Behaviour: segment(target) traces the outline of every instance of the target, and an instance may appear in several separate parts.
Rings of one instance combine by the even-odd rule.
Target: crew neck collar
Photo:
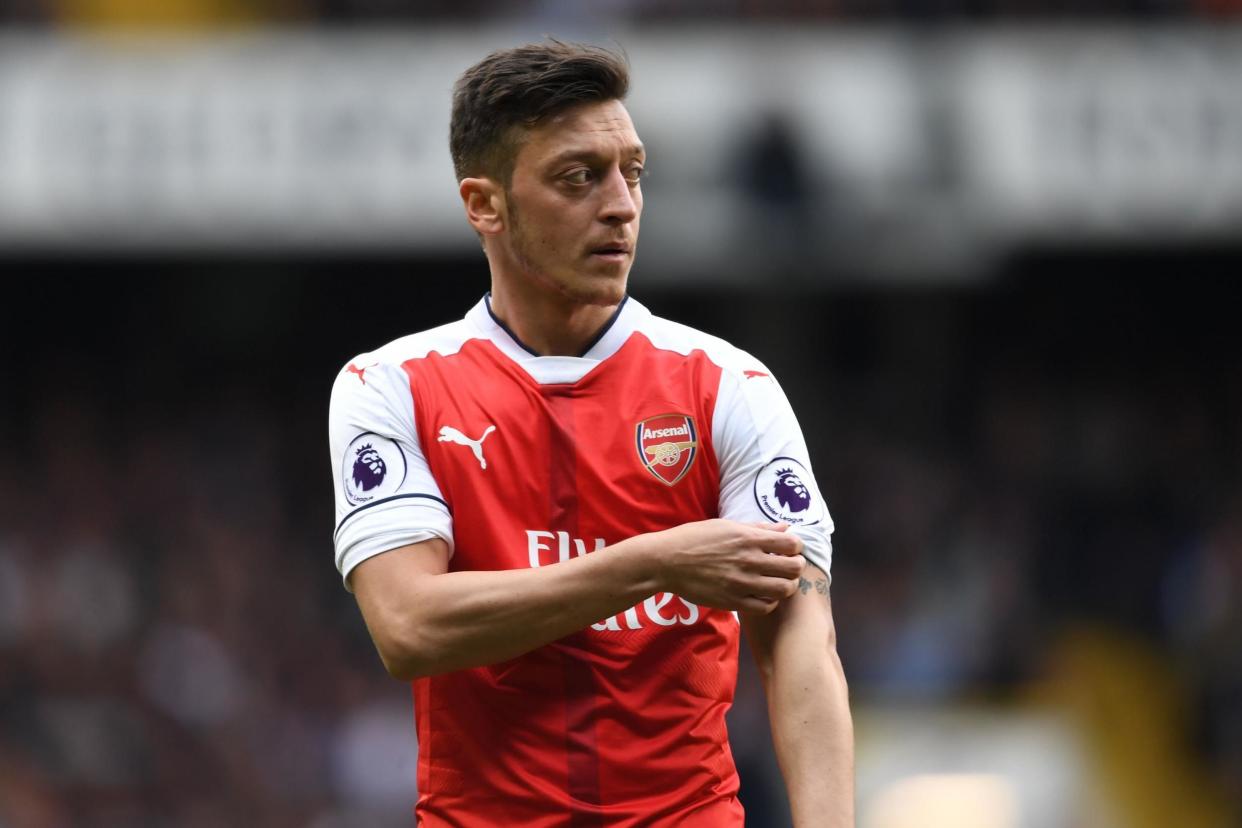
[[[518,362],[533,360],[583,360],[597,362],[607,358],[617,351],[635,329],[639,319],[649,313],[640,303],[626,295],[613,313],[579,356],[550,356],[540,355],[520,339],[513,330],[492,311],[490,291],[468,313],[466,319],[482,332],[505,353]]]

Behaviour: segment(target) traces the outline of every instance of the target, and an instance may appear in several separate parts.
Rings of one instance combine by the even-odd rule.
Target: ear
[[[490,177],[464,178],[459,185],[459,194],[463,202],[467,218],[472,227],[482,236],[495,235],[505,230],[504,218],[506,214],[505,192],[502,186]]]

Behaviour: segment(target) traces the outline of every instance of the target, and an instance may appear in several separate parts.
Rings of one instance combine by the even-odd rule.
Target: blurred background
[[[1236,0],[841,0],[398,2],[394,0],[3,0],[0,10],[0,465],[0,827],[237,826],[317,827],[410,825],[415,747],[409,689],[387,678],[333,566],[327,394],[341,364],[393,337],[459,318],[487,287],[486,264],[460,213],[446,145],[450,84],[489,50],[551,35],[624,46],[634,66],[630,109],[650,152],[643,234],[631,292],[655,311],[730,339],[774,368],[799,414],[836,521],[833,599],[857,725],[859,825],[863,828],[1224,828],[1242,823],[1242,328],[1233,291],[1242,258],[1242,4]],[[789,825],[759,685],[747,656],[730,727],[751,827]]]

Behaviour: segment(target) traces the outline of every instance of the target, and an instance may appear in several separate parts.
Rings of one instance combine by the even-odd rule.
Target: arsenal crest
[[[673,486],[683,478],[692,466],[697,452],[697,430],[692,416],[679,414],[665,414],[646,419],[636,425],[636,444],[639,457],[645,468],[667,485]]]

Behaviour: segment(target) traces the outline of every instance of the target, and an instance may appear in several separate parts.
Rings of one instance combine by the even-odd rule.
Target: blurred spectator
[[[779,112],[769,112],[757,118],[753,131],[744,135],[736,151],[737,184],[746,197],[747,215],[736,225],[752,235],[754,242],[750,247],[756,257],[750,268],[757,272],[768,270],[781,273],[783,278],[810,277],[806,247],[809,241],[822,232],[824,212],[832,208],[831,192],[817,179],[816,172],[808,163],[789,115]]]
[[[1202,535],[1189,540],[1170,563],[1164,585],[1164,622],[1170,641],[1186,662],[1182,666],[1196,689],[1197,737],[1201,747],[1212,757],[1221,781],[1234,801],[1242,801],[1242,494],[1236,494]]]
[[[307,12],[302,0],[259,0],[255,3],[244,0],[44,0],[46,15],[57,23],[67,26],[106,27],[168,27],[198,29],[292,22],[304,18]]]

